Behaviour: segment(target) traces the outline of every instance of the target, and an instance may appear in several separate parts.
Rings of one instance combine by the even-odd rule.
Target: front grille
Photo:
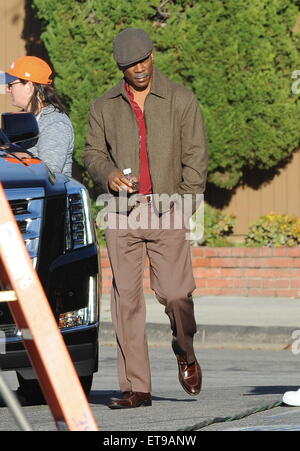
[[[9,189],[5,190],[6,195],[24,241],[28,252],[32,260],[33,266],[36,267],[38,259],[40,238],[45,194],[43,188],[31,188],[29,189]],[[13,338],[18,336],[18,330],[15,324],[11,323],[12,324],[0,324],[0,331],[4,332],[6,338]]]
[[[29,201],[27,200],[23,200],[23,199],[21,200],[11,200],[10,203],[11,208],[15,216],[16,215],[23,214],[27,214],[28,212],[28,205]]]
[[[11,338],[16,336],[18,332],[18,330],[17,326],[13,323],[11,324],[0,324],[0,331],[4,333],[6,338]]]
[[[32,259],[37,259],[38,256],[43,208],[44,202],[44,188],[31,188],[29,189],[10,189],[6,190],[6,194],[18,225],[21,232],[29,254]]]
[[[27,229],[27,222],[25,221],[18,221],[18,226],[22,234],[26,233]]]

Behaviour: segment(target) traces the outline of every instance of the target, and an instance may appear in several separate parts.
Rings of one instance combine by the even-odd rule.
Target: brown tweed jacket
[[[205,189],[208,159],[207,154],[207,143],[202,115],[196,98],[192,92],[187,88],[167,79],[159,70],[154,67],[151,91],[147,97],[144,109],[147,131],[147,144],[153,189],[154,194],[202,194]],[[123,79],[118,84],[99,98],[95,100],[91,107],[88,133],[84,158],[85,166],[96,184],[100,185],[102,192],[109,192],[107,181],[110,173],[117,168],[122,169],[130,167],[134,175],[139,175],[139,135],[138,126],[125,89]]]

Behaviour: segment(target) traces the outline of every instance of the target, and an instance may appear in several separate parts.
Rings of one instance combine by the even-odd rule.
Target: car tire
[[[17,394],[20,400],[23,404],[35,405],[40,404],[38,405],[47,404],[39,384],[38,380],[34,379],[24,379],[17,371],[17,378],[19,383],[19,387],[17,391]],[[93,373],[92,375],[84,376],[79,378],[83,389],[87,397],[89,396],[91,390],[93,379]]]
[[[17,394],[21,404],[30,405],[38,405],[47,404],[40,387],[38,380],[34,379],[26,379],[21,376],[21,374],[17,372],[17,377],[19,384],[19,386],[17,390]]]

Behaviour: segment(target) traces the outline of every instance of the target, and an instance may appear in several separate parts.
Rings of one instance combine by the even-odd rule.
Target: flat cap
[[[151,54],[153,48],[153,44],[149,37],[145,31],[141,29],[129,28],[125,29],[117,35],[113,42],[113,54],[114,58],[119,66],[128,66],[146,58]]]

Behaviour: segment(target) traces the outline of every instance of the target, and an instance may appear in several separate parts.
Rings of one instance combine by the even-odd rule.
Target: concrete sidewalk
[[[199,331],[195,337],[195,345],[212,347],[279,349],[289,348],[296,339],[291,336],[298,330],[300,339],[300,299],[289,298],[229,297],[220,296],[216,297],[194,297],[195,315]],[[146,296],[147,314],[147,333],[149,343],[155,344],[170,341],[169,319],[164,312],[164,307],[156,300],[155,296]],[[114,335],[111,324],[109,295],[104,295],[102,300],[101,315],[101,331],[103,340],[114,340]]]

